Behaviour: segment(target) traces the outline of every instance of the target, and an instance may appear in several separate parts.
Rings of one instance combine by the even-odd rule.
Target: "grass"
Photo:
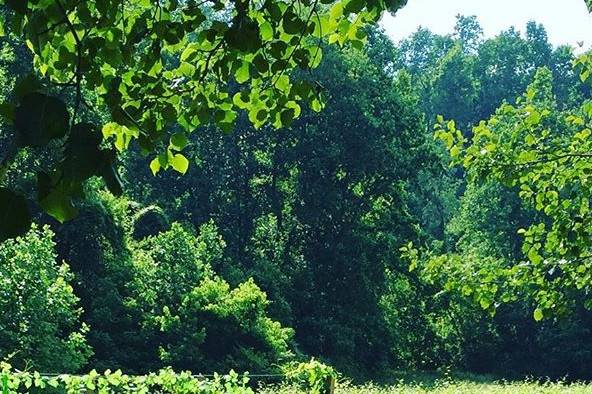
[[[592,393],[592,385],[577,383],[570,384],[560,383],[513,382],[512,383],[496,382],[488,383],[466,382],[441,382],[434,385],[427,386],[419,385],[399,384],[383,386],[373,384],[359,385],[359,386],[344,384],[338,386],[336,390],[336,394],[422,394],[426,393],[437,394],[467,394],[472,393],[487,394],[579,394]],[[263,394],[308,394],[306,391],[291,387],[285,386],[271,386],[259,392]]]
[[[347,382],[341,382],[338,386],[335,394],[473,394],[585,394],[592,393],[592,384],[582,383],[552,382],[539,382],[531,380],[510,382],[501,380],[497,380],[493,377],[480,375],[454,373],[450,375],[439,373],[401,373],[393,372],[389,383],[370,383],[357,385]],[[310,394],[303,390],[287,386],[268,386],[257,393],[264,394]]]

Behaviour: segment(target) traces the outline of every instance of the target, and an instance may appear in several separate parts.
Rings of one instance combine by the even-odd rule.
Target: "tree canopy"
[[[455,288],[474,297],[483,307],[494,312],[498,303],[516,301],[525,294],[532,295],[536,303],[533,316],[537,320],[563,313],[582,297],[587,308],[592,305],[587,295],[590,281],[589,204],[588,184],[591,164],[589,139],[591,126],[592,108],[590,100],[583,100],[576,108],[565,108],[558,103],[553,87],[553,75],[550,69],[541,66],[523,95],[516,100],[516,104],[503,103],[489,119],[480,122],[468,133],[458,128],[454,120],[446,121],[440,115],[436,124],[436,137],[444,142],[452,159],[452,164],[462,166],[467,172],[469,184],[499,183],[515,191],[523,202],[537,213],[525,227],[515,229],[521,237],[521,252],[510,258],[511,262],[491,256],[489,264],[484,264],[485,254],[475,254],[473,248],[460,255],[445,255],[429,257],[425,272],[439,276],[449,272],[447,288]],[[591,73],[590,54],[582,54],[573,62],[582,83],[588,83]],[[416,267],[417,262],[417,250],[408,246],[402,249]],[[534,25],[529,25],[528,38],[537,34],[544,36]]]
[[[24,147],[40,148],[58,144],[50,162],[37,176],[37,200],[45,211],[61,222],[77,215],[71,199],[82,196],[82,181],[100,175],[111,192],[121,194],[121,185],[115,162],[119,153],[136,140],[143,152],[154,157],[150,164],[153,173],[169,168],[185,174],[190,162],[182,153],[187,143],[187,135],[201,125],[215,123],[223,130],[230,130],[241,110],[257,128],[269,122],[277,127],[289,124],[300,115],[303,101],[318,111],[322,106],[321,89],[312,79],[293,79],[293,69],[311,70],[318,66],[322,57],[322,41],[360,47],[365,39],[364,26],[379,19],[384,10],[394,12],[404,4],[402,0],[292,1],[176,1],[127,1],[102,0],[3,1],[2,30],[25,42],[33,54],[34,73],[18,82],[10,100],[2,105],[2,116],[15,127],[13,141],[1,164],[0,174],[4,174],[14,157]],[[0,234],[3,238],[20,234],[29,227],[30,219],[22,196],[6,186],[0,193],[1,217],[7,216]],[[81,106],[85,106],[96,119],[82,119]],[[71,93],[71,101],[62,97]]]

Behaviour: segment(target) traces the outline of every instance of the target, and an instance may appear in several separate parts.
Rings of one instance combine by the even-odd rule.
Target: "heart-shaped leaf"
[[[99,175],[102,168],[105,164],[104,153],[100,148],[100,144],[102,140],[102,135],[92,124],[86,123],[81,123],[73,126],[66,145],[65,154],[65,158],[63,164],[64,175],[68,178],[78,181],[83,181],[95,175]]]
[[[28,231],[31,225],[31,216],[27,204],[26,199],[22,196],[6,188],[0,188],[0,241],[22,235]]]
[[[64,137],[67,132],[69,124],[69,114],[65,104],[59,99],[38,92],[34,92],[24,96],[15,111],[15,125],[18,135],[20,144],[24,146],[44,146],[52,139]]]

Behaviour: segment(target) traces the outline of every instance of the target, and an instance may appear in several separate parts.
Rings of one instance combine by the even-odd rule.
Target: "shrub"
[[[79,299],[83,309],[82,320],[91,327],[87,335],[87,340],[94,353],[89,361],[90,367],[102,370],[107,368],[124,370],[129,373],[139,373],[147,369],[160,367],[152,365],[147,366],[143,364],[145,342],[138,335],[139,318],[123,303],[128,294],[126,286],[132,279],[132,258],[127,239],[127,233],[131,231],[131,203],[123,199],[117,199],[107,193],[99,193],[89,186],[86,200],[77,204],[79,215],[71,221],[55,226],[56,238],[56,250],[60,259],[67,261],[75,277],[73,281],[74,292]]]
[[[293,363],[288,364],[284,367],[284,371],[287,381],[297,386],[311,394],[332,394],[334,390],[337,373],[332,367],[318,361],[313,358],[309,362]]]

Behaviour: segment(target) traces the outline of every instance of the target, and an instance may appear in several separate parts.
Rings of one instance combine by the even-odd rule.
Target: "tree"
[[[223,369],[235,368],[241,370],[270,370],[276,363],[287,360],[291,355],[288,343],[293,334],[292,330],[269,318],[266,310],[269,303],[266,294],[250,279],[232,289],[229,284],[212,271],[211,265],[223,257],[224,242],[212,223],[201,226],[197,237],[175,222],[169,230],[139,242],[134,251],[134,263],[133,279],[129,286],[131,293],[128,302],[131,307],[140,311],[142,329],[138,334],[151,344],[152,360],[149,355],[140,363],[153,368],[163,363],[179,368],[203,372],[213,372]]]
[[[16,88],[11,102],[4,104],[2,111],[6,120],[14,125],[14,138],[0,165],[2,176],[22,148],[47,148],[61,142],[65,148],[53,150],[53,163],[38,173],[37,190],[39,204],[48,213],[60,221],[71,219],[77,212],[71,201],[83,194],[82,183],[91,176],[102,176],[108,188],[115,193],[121,193],[121,186],[115,165],[118,152],[125,150],[132,140],[136,140],[144,153],[156,154],[150,165],[153,171],[170,168],[185,174],[190,163],[181,152],[186,145],[186,134],[205,124],[215,123],[225,130],[230,130],[240,110],[248,112],[250,121],[258,127],[270,122],[277,127],[290,124],[301,112],[300,102],[307,101],[316,109],[320,109],[319,93],[311,81],[292,81],[290,71],[296,68],[310,70],[318,66],[322,56],[320,40],[360,46],[365,38],[363,25],[378,20],[383,10],[395,11],[405,3],[400,0],[283,2],[279,1],[260,2],[245,0],[230,2],[214,0],[199,3],[193,0],[141,1],[132,2],[104,0],[78,2],[73,0],[39,1],[6,1],[1,26],[28,43],[34,55],[34,65],[39,74],[23,80]],[[20,233],[30,224],[24,198],[4,186],[0,202],[3,216],[12,216],[12,221],[3,220],[3,238]],[[83,122],[80,115],[82,107],[107,109],[108,115],[103,124]],[[70,111],[60,94],[69,89],[73,90],[74,97]],[[116,151],[102,146],[101,127],[104,139],[113,138]]]
[[[446,53],[446,55],[437,62],[433,70],[431,70],[428,82],[429,90],[429,108],[426,113],[431,122],[439,114],[454,119],[461,125],[470,125],[475,117],[475,107],[478,102],[479,90],[480,86],[474,75],[474,59],[465,55],[462,46],[457,44]]]
[[[543,66],[550,67],[550,60],[552,60],[551,54],[553,49],[551,44],[549,43],[546,31],[544,26],[533,21],[528,21],[526,29],[526,39],[529,45],[530,50],[532,53],[531,57],[534,63],[538,68]]]
[[[474,54],[482,43],[483,37],[483,30],[478,21],[476,16],[469,16],[467,17],[460,14],[456,16],[456,22],[454,30],[454,38],[460,42],[465,53],[470,54]]]
[[[474,128],[471,143],[467,142],[455,127],[454,122],[443,124],[437,135],[446,143],[455,162],[466,167],[472,180],[482,179],[501,182],[516,189],[521,199],[540,213],[540,217],[530,226],[518,230],[523,237],[522,250],[525,260],[508,265],[498,265],[485,273],[492,278],[499,277],[488,285],[489,297],[500,297],[505,301],[517,299],[517,294],[527,288],[537,304],[533,318],[540,320],[554,313],[566,312],[580,295],[584,297],[586,307],[590,307],[591,302],[586,295],[589,281],[590,252],[588,220],[589,216],[589,197],[586,186],[590,171],[590,122],[592,106],[587,100],[578,109],[561,112],[557,109],[552,89],[552,74],[547,68],[539,69],[534,81],[515,107],[504,103],[491,119]],[[582,67],[582,80],[587,79],[589,57],[584,55],[577,61]],[[483,304],[490,305],[493,299],[486,298]]]
[[[233,287],[251,277],[268,294],[270,316],[295,329],[299,348],[316,356],[326,356],[345,367],[363,364],[370,368],[388,359],[389,351],[378,339],[384,337],[384,324],[378,302],[383,286],[386,266],[399,266],[398,248],[405,235],[414,233],[413,220],[406,210],[407,184],[416,178],[417,163],[432,159],[425,144],[428,137],[407,72],[396,75],[384,53],[395,53],[394,48],[378,30],[370,33],[366,51],[326,49],[323,63],[313,75],[325,88],[326,102],[324,111],[317,113],[308,109],[288,128],[277,130],[269,126],[256,130],[243,116],[231,134],[223,134],[212,128],[203,130],[204,136],[190,136],[188,148],[198,160],[184,178],[172,172],[153,175],[146,169],[146,159],[131,154],[125,162],[124,180],[127,188],[139,202],[159,204],[173,220],[189,220],[197,227],[210,220],[214,221],[227,244],[227,258],[211,264]]]
[[[54,247],[53,234],[47,227],[41,228],[33,227],[24,237],[0,242],[0,276],[2,280],[0,303],[0,352],[3,358],[9,358],[12,364],[21,368],[29,366],[48,372],[76,372],[84,366],[92,352],[85,341],[88,326],[80,324],[81,311],[71,285],[73,277],[66,263],[57,265]]]

